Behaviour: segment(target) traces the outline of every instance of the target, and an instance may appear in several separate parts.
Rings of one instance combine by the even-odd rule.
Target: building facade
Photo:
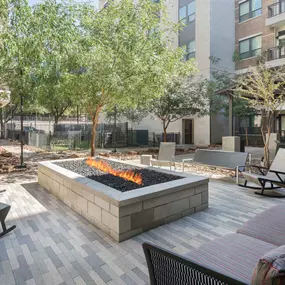
[[[184,22],[185,26],[177,36],[177,44],[182,47],[185,46],[187,51],[186,55],[186,59],[195,58],[200,74],[209,80],[212,76],[212,72],[217,70],[226,71],[232,74],[234,73],[234,64],[232,60],[232,56],[234,51],[234,40],[235,28],[234,21],[235,17],[234,10],[234,1],[230,0],[173,0],[169,2],[171,14],[178,15],[178,19],[172,18],[172,20]],[[175,125],[171,126],[169,130],[174,129],[179,130],[182,144],[208,145],[211,143],[220,143],[223,136],[228,134],[227,119],[223,116],[210,115],[202,117],[194,116],[177,121]],[[218,63],[211,62],[210,57],[212,56],[219,59]],[[173,9],[177,9],[174,13]]]
[[[235,65],[232,59],[235,46],[235,0],[168,0],[167,5],[170,19],[175,22],[181,21],[186,25],[179,33],[173,36],[173,47],[177,46],[186,47],[186,59],[195,58],[197,62],[199,73],[207,79],[211,79],[212,72],[217,70],[226,71],[232,74],[235,72]],[[228,135],[227,117],[221,116],[206,116],[202,117],[196,116],[192,116],[174,122],[169,125],[167,132],[180,134],[180,144],[193,144],[202,146],[206,146],[212,143],[221,143],[223,136]],[[149,116],[136,126],[137,129],[147,129],[151,132],[162,133],[162,124],[160,120],[153,117]],[[218,63],[212,63],[210,59],[211,55],[219,59]],[[101,8],[105,2],[101,2]]]
[[[285,0],[235,0],[235,32],[235,49],[237,57],[236,66],[236,74],[246,73],[249,66],[255,66],[260,56],[264,59],[268,68],[273,67],[277,67],[285,64]],[[285,110],[282,110],[280,115],[275,122],[275,132],[279,132],[283,138],[285,135]]]

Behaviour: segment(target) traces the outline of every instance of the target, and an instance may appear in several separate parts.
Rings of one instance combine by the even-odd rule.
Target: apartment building
[[[210,79],[214,70],[222,70],[234,74],[235,68],[232,58],[234,52],[235,42],[235,0],[168,0],[167,5],[169,13],[169,17],[175,22],[181,21],[186,25],[180,33],[173,36],[173,46],[186,47],[185,59],[195,58],[201,75]],[[191,144],[207,146],[211,143],[221,143],[223,135],[228,135],[227,119],[223,116],[206,116],[202,117],[196,116],[191,116],[174,122],[169,125],[167,132],[172,133],[180,133],[180,144]],[[162,125],[160,120],[150,116],[142,121],[136,128],[139,129],[147,129],[151,132],[162,133]],[[217,64],[213,64],[210,60],[210,55],[220,59]],[[104,2],[100,2],[102,7]]]
[[[234,1],[230,0],[173,0],[178,2],[178,10],[179,20],[184,22],[186,25],[178,36],[178,42],[179,46],[187,46],[187,59],[191,58],[195,58],[201,75],[211,80],[213,71],[217,70],[226,71],[230,73],[234,73],[234,64],[232,60],[232,55],[234,51],[234,36],[235,32],[234,17]],[[193,117],[185,118],[177,122],[177,126],[181,134],[181,143],[193,143],[196,145],[208,145],[211,143],[220,143],[223,136],[228,135],[227,119],[223,116],[212,115],[203,117]],[[218,63],[214,64],[208,59],[212,56],[220,59]]]
[[[285,0],[235,0],[235,8],[236,14],[235,21],[236,25],[235,44],[235,49],[238,56],[238,60],[236,64],[236,73],[239,74],[247,72],[248,67],[251,66],[256,65],[259,56],[265,57],[264,58],[268,67],[277,67],[285,64]],[[280,132],[281,135],[285,137],[285,110],[283,110],[275,123],[275,132]]]

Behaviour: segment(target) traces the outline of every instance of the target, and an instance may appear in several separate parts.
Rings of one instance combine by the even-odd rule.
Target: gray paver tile
[[[7,185],[8,190],[1,196],[1,200],[12,205],[9,215],[9,224],[16,224],[17,228],[6,237],[0,240],[0,280],[5,280],[3,285],[52,285],[97,284],[101,285],[110,284],[149,284],[148,272],[141,245],[144,242],[149,241],[183,254],[204,243],[217,237],[234,231],[243,223],[255,215],[276,204],[285,204],[283,200],[261,199],[251,192],[240,188],[233,184],[217,182],[210,182],[210,208],[204,211],[184,218],[144,233],[125,242],[117,243],[109,237],[37,184],[33,183],[22,186],[18,184]]]

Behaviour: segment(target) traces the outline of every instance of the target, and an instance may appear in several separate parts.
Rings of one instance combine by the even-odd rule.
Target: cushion
[[[266,285],[278,285],[285,284],[285,245],[277,248],[270,251],[263,256],[259,261],[254,271],[251,284],[253,285],[257,285],[261,284]]]
[[[250,236],[275,245],[278,246],[285,245],[285,205],[279,205],[271,208],[252,218],[241,227],[237,232],[245,235]]]
[[[248,180],[246,181],[254,183],[260,185],[259,178],[264,179],[269,179],[274,182],[275,181],[279,183],[280,183],[280,180],[275,173],[273,176],[268,176],[270,175],[265,176],[258,174],[251,173],[247,172],[242,172],[242,174],[245,180]],[[270,185],[266,185],[266,187],[272,186]],[[270,183],[269,181],[268,183]]]
[[[187,258],[195,262],[212,269],[218,272],[245,283],[250,284],[254,270],[260,258],[268,252],[277,247],[268,243],[240,234],[229,234],[219,238],[215,239],[212,241],[203,245],[197,249],[187,254]]]

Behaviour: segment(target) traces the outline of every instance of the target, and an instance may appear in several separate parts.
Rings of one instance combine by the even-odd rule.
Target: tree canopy
[[[135,1],[131,0],[111,1],[100,11],[96,11],[93,5],[68,1],[47,0],[36,5],[29,6],[27,0],[1,0],[1,4],[5,9],[1,10],[1,17],[0,52],[0,77],[12,92],[14,103],[18,104],[19,98],[23,98],[27,106],[41,105],[43,109],[53,114],[56,120],[61,116],[68,107],[76,105],[83,106],[92,119],[93,127],[91,155],[95,152],[94,144],[99,113],[103,109],[110,110],[116,105],[121,109],[136,109],[146,105],[148,101],[161,96],[178,69],[184,77],[196,71],[195,65],[190,60],[187,64],[183,64],[184,48],[173,48],[171,44],[171,36],[179,31],[180,25],[169,20],[165,0],[158,1],[141,0]]]
[[[285,103],[285,67],[281,66],[276,68],[269,68],[263,63],[261,62],[254,67],[250,67],[247,74],[239,76],[235,83],[237,87],[232,90],[238,95],[248,101],[250,107],[254,108],[262,114],[262,125],[261,130],[264,146],[264,155],[266,166],[268,167],[270,162],[269,151],[269,141],[272,130],[274,119],[279,115],[281,110]]]
[[[168,127],[170,123],[174,122],[184,117],[189,116],[197,115],[201,116],[209,114],[209,104],[208,81],[205,79],[192,79],[180,77],[176,77],[171,80],[165,89],[164,95],[157,99],[152,100],[150,104],[150,109],[152,113],[162,121],[163,130],[164,134],[164,141],[166,141],[166,132]]]
[[[95,137],[97,120],[102,108],[112,109],[116,103],[119,109],[135,108],[140,104],[144,104],[151,99],[158,98],[162,95],[167,82],[183,58],[184,50],[180,48],[175,49],[171,48],[171,41],[169,36],[173,31],[178,32],[178,26],[169,20],[164,0],[158,3],[147,0],[124,0],[108,2],[108,6],[97,12],[85,5],[81,24],[84,32],[81,43],[82,48],[80,54],[81,65],[86,70],[81,73],[78,80],[78,90],[82,90],[80,100],[92,118],[93,124],[93,141]],[[94,156],[94,147],[90,152]],[[195,70],[194,65],[190,67]]]
[[[0,41],[0,61],[1,65],[0,74],[3,84],[7,85],[12,92],[13,96],[13,103],[18,104],[20,96],[23,96],[26,109],[30,109],[34,106],[35,112],[39,105],[40,105],[57,118],[67,106],[70,101],[70,95],[72,88],[72,82],[70,73],[73,69],[72,63],[74,55],[77,51],[77,41],[79,33],[78,24],[79,7],[71,2],[62,1],[59,3],[53,0],[48,0],[33,6],[29,6],[27,0],[2,0],[2,4],[6,6],[9,12],[9,16],[5,18],[2,13],[2,19],[5,19],[5,24],[1,30]]]

